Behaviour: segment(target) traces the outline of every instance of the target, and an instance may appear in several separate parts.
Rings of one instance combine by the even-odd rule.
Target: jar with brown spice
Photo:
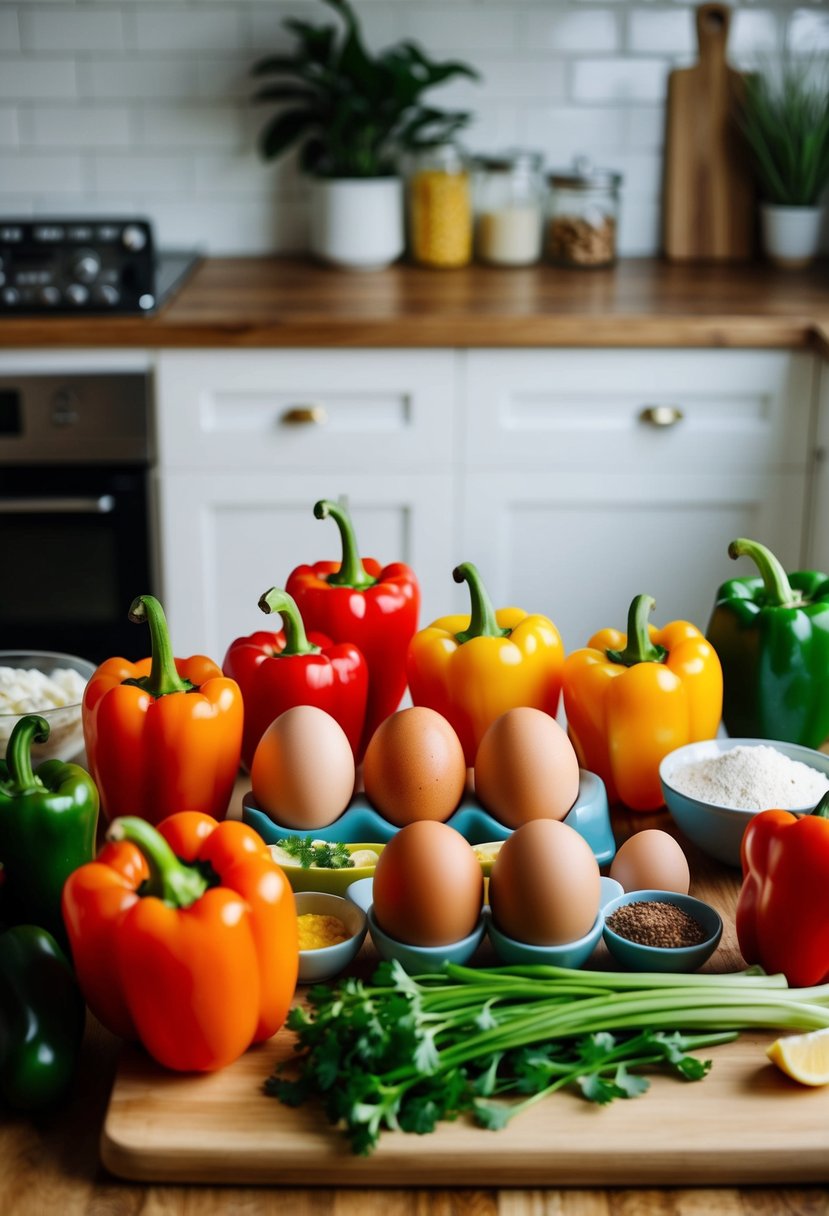
[[[408,220],[410,257],[417,264],[439,268],[452,268],[466,265],[471,260],[473,224],[472,197],[468,159],[461,149],[451,143],[423,148],[415,157],[408,179]]]
[[[559,266],[592,268],[612,265],[616,260],[619,195],[622,176],[614,171],[594,168],[586,158],[577,158],[571,171],[555,171],[548,176],[550,192],[546,230],[545,252],[548,259]]]

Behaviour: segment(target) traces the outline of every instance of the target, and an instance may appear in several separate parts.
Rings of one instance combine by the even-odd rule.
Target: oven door
[[[80,655],[96,663],[115,654],[134,659],[150,653],[147,632],[128,621],[128,610],[135,596],[152,591],[147,500],[147,468],[43,465],[0,469],[0,649],[45,649]]]

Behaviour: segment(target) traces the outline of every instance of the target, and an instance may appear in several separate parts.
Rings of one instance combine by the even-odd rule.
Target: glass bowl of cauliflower
[[[95,664],[77,656],[45,651],[0,651],[0,758],[4,757],[8,741],[15,723],[24,715],[35,713],[46,719],[51,730],[46,743],[36,743],[32,749],[32,759],[35,766],[47,759],[73,760],[81,755],[84,745],[81,711],[81,703],[86,684],[96,668]]]

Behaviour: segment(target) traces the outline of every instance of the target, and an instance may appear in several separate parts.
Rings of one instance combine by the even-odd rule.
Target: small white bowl
[[[728,865],[740,866],[740,848],[745,827],[761,808],[749,809],[724,806],[706,802],[681,792],[673,784],[677,771],[692,763],[715,758],[739,746],[748,747],[766,746],[773,748],[790,759],[805,764],[829,778],[829,755],[806,747],[785,742],[758,738],[726,738],[708,740],[686,745],[669,753],[660,763],[659,774],[666,805],[674,821],[684,834],[705,852]],[[806,811],[813,809],[805,806],[787,809]]]
[[[35,743],[32,748],[32,763],[35,768],[46,759],[73,760],[83,752],[84,742],[81,709],[81,696],[75,704],[61,706],[47,706],[26,711],[44,718],[50,726],[49,739],[44,743]],[[58,652],[40,651],[0,651],[0,666],[24,670],[36,670],[46,675],[56,670],[70,670],[78,674],[86,685],[96,669],[95,664],[83,658]],[[15,725],[25,714],[0,711],[0,758],[4,757],[9,739]]]
[[[295,894],[297,915],[312,914],[336,916],[344,924],[350,936],[344,941],[330,946],[309,950],[300,950],[298,980],[301,984],[327,980],[338,974],[351,963],[358,953],[366,936],[367,922],[365,913],[358,905],[342,897],[325,892],[302,891]]]

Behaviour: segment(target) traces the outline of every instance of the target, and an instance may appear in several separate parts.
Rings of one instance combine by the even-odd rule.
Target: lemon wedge
[[[767,1048],[767,1055],[782,1071],[799,1083],[810,1086],[820,1086],[829,1084],[829,1029],[822,1029],[811,1032],[778,1039]]]

